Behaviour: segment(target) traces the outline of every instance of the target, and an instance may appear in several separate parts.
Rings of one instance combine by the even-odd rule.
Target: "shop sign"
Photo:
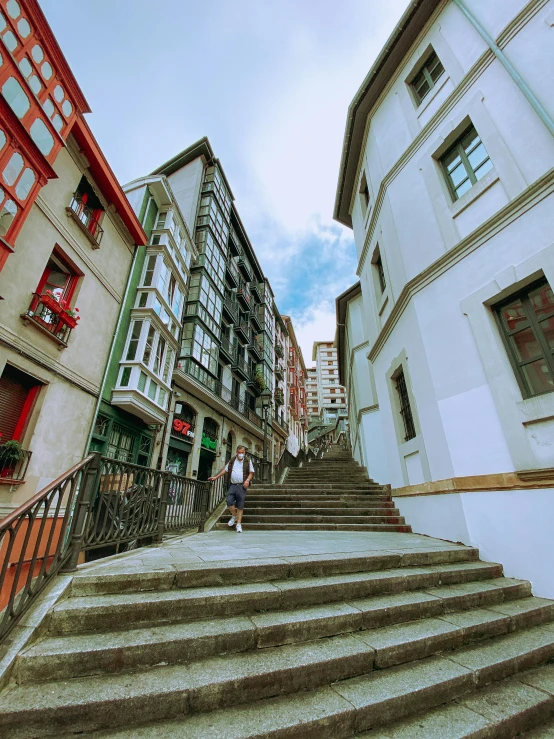
[[[181,420],[177,418],[174,418],[172,426],[173,433],[177,436],[181,435],[193,439],[194,437],[194,433],[191,429],[191,424]]]
[[[201,446],[213,451],[217,451],[217,439],[212,439],[203,431],[201,441]]]

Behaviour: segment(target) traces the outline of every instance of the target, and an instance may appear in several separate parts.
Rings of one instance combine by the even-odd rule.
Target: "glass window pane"
[[[446,167],[449,173],[458,166],[461,162],[461,158],[457,150],[455,150],[449,154],[450,155],[445,156],[443,160]]]
[[[10,77],[4,84],[2,88],[2,93],[6,101],[15,113],[20,119],[23,118],[30,108],[30,102],[22,87],[21,86],[14,77]]]
[[[554,312],[554,296],[549,284],[545,283],[545,284],[535,289],[529,294],[529,298],[536,314],[539,319],[549,316]]]
[[[462,145],[467,154],[468,154],[480,143],[480,139],[478,133],[473,127],[465,136],[462,141]]]
[[[26,168],[17,185],[16,190],[16,194],[19,199],[23,201],[28,197],[29,193],[35,182],[35,176],[34,172],[30,168]]]
[[[27,20],[22,17],[18,22],[17,27],[18,31],[22,38],[26,38],[30,35],[31,29],[29,24]]]
[[[0,211],[0,236],[4,236],[10,228],[11,224],[15,217],[17,213],[17,207],[15,203],[11,200],[7,200],[3,205]]]
[[[522,367],[522,371],[529,388],[533,394],[540,394],[554,390],[554,380],[551,375],[548,366],[543,358]]]
[[[450,176],[455,187],[457,187],[468,177],[465,167],[463,163],[460,163],[455,169],[450,172]]]
[[[43,108],[48,118],[51,118],[55,110],[54,104],[50,98],[48,98],[44,101],[43,106]]]
[[[13,52],[17,48],[18,44],[17,40],[15,36],[11,31],[6,31],[3,36],[3,42],[10,52]]]
[[[516,333],[512,337],[513,343],[518,360],[522,361],[541,356],[543,352],[538,341],[533,332],[532,328],[530,327]]]
[[[468,179],[458,187],[457,187],[455,191],[458,198],[459,198],[464,194],[470,189],[471,189],[472,185],[471,181]]]
[[[6,143],[6,137],[3,131],[1,129],[0,132],[0,151],[1,151]]]
[[[141,331],[142,327],[142,321],[135,321],[133,325],[132,332],[129,344],[126,360],[133,360],[135,359]]]
[[[554,350],[554,317],[552,317],[543,321],[539,324],[542,330],[550,348]]]
[[[483,144],[479,143],[468,155],[468,159],[470,163],[473,170],[476,170],[488,157],[488,155]]]
[[[24,163],[23,157],[17,152],[12,155],[5,168],[2,174],[2,178],[7,185],[12,186],[15,182],[23,169]]]
[[[37,75],[33,74],[29,79],[29,85],[34,93],[38,95],[42,89],[42,84],[39,79]]]
[[[475,170],[474,174],[475,174],[477,180],[480,180],[487,172],[491,170],[493,166],[491,160],[487,159],[479,168]]]
[[[6,7],[7,11],[11,18],[15,19],[19,17],[20,13],[20,7],[16,0],[8,0]]]
[[[525,314],[524,308],[521,300],[518,299],[501,309],[500,315],[505,326],[509,332],[526,327],[528,324],[528,320]]]
[[[62,106],[62,110],[64,114],[66,117],[70,117],[73,111],[72,105],[70,101],[66,99],[63,103]]]
[[[51,65],[47,62],[45,62],[41,67],[41,72],[43,76],[46,80],[48,80],[52,77],[53,71]]]
[[[53,92],[55,100],[61,103],[64,98],[65,94],[63,89],[60,85],[56,85]]]
[[[58,132],[63,128],[63,120],[59,114],[57,114],[52,118],[52,122],[55,128]]]
[[[42,120],[37,118],[32,125],[30,129],[30,133],[33,140],[35,142],[42,153],[47,156],[52,150],[54,145],[54,141],[53,137]]]
[[[7,25],[4,15],[0,12],[0,32],[4,30],[5,29]]]
[[[31,75],[32,71],[32,66],[27,57],[24,57],[20,60],[19,64],[20,70],[27,79]]]
[[[33,58],[36,63],[40,63],[43,60],[44,56],[43,52],[41,47],[38,44],[33,47],[31,54]]]

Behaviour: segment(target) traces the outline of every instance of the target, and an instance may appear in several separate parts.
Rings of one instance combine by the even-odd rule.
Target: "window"
[[[474,126],[465,132],[440,160],[445,173],[451,194],[454,200],[458,199],[483,177],[493,166],[485,148]]]
[[[132,462],[133,454],[133,449],[136,436],[125,429],[115,422],[112,426],[106,450],[106,456],[115,459],[127,462]]]
[[[365,214],[369,208],[370,198],[369,189],[367,179],[365,172],[364,172],[361,179],[359,191],[363,212]]]
[[[400,414],[403,422],[405,434],[404,441],[408,441],[416,436],[415,428],[403,369],[401,369],[394,379],[399,398],[400,408]]]
[[[150,255],[148,258],[144,276],[143,285],[146,286],[151,286],[153,281],[153,277],[156,266],[157,255]]]
[[[373,256],[373,263],[378,282],[379,287],[382,295],[384,293],[387,285],[385,275],[382,259],[378,245]]]
[[[443,73],[444,69],[436,53],[433,51],[423,66],[411,82],[411,87],[418,106],[434,86]]]
[[[145,347],[143,355],[143,363],[147,366],[149,366],[150,361],[154,342],[156,333],[154,326],[150,324],[149,328]]]
[[[531,285],[494,307],[503,340],[523,395],[529,397],[543,394],[554,390],[554,297],[548,282],[544,279]]]
[[[135,359],[143,323],[143,321],[135,321],[132,326],[132,330],[127,352],[126,360],[131,361]]]

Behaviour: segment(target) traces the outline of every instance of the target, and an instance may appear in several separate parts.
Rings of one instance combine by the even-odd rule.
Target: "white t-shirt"
[[[238,460],[235,456],[235,463],[232,470],[230,484],[240,484],[244,483],[243,474],[243,461]],[[252,461],[253,460],[249,460],[249,469],[250,473],[254,473],[254,467]],[[224,468],[227,473],[229,466],[229,461]]]

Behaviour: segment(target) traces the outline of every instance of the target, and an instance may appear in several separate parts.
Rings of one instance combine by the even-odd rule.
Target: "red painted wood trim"
[[[42,386],[39,383],[38,385],[31,387],[28,392],[19,418],[16,425],[13,435],[13,439],[19,441],[22,435],[36,398]]]

